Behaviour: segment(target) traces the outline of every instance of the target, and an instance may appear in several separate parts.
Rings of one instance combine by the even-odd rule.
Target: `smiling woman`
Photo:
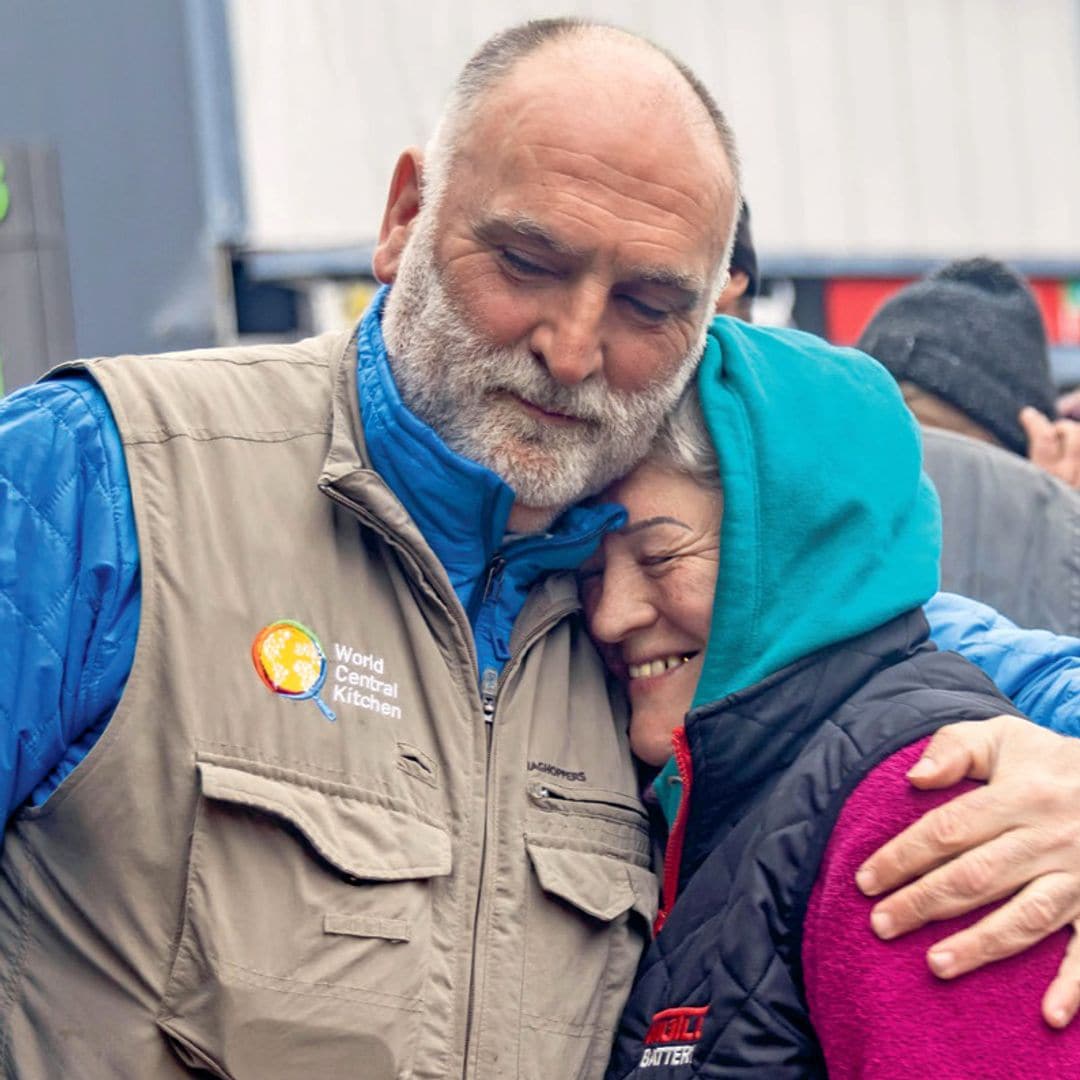
[[[1064,948],[1063,935],[954,985],[937,982],[926,968],[924,935],[886,944],[870,931],[870,902],[854,886],[855,871],[874,849],[944,796],[911,790],[903,775],[928,735],[956,718],[989,718],[1012,708],[965,659],[929,649],[921,605],[935,592],[939,542],[936,498],[922,474],[918,435],[892,379],[868,358],[796,333],[752,328],[721,317],[711,328],[695,396],[685,397],[645,463],[603,495],[624,504],[629,518],[582,571],[582,595],[590,630],[631,704],[631,748],[658,772],[650,789],[669,825],[658,939],[647,956],[623,1017],[609,1076],[620,1079],[663,1065],[742,1071],[774,1078],[960,1076],[1073,1075],[1080,1064],[1080,1032],[1054,1032],[1040,1022],[1036,1003]],[[1027,1013],[1017,1009],[1018,994],[1031,1002]]]
[[[642,761],[660,767],[671,755],[671,731],[690,707],[701,671],[709,635],[718,567],[722,502],[719,490],[701,486],[692,478],[660,463],[647,462],[607,490],[606,497],[625,506],[631,516],[625,529],[607,536],[599,552],[581,573],[582,592],[591,630],[611,670],[625,681],[632,709],[631,748]]]

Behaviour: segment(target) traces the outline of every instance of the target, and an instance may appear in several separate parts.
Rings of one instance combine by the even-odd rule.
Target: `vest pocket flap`
[[[539,843],[535,838],[526,838],[527,850],[541,888],[546,892],[568,902],[575,907],[599,920],[610,922],[638,904],[638,896],[632,881],[632,871],[644,869],[617,858],[595,852]]]
[[[639,866],[635,864],[628,864],[627,868],[635,895],[634,910],[644,917],[650,926],[654,921],[658,912],[660,885],[657,875],[651,868]]]
[[[407,943],[411,937],[411,926],[407,919],[382,917],[367,915],[325,914],[324,919],[324,932],[328,934],[368,938],[378,938],[393,942]]]
[[[332,793],[298,782],[203,760],[198,763],[202,791],[205,798],[263,812],[281,819],[296,829],[319,856],[350,878],[378,881],[393,881],[449,875],[451,868],[451,845],[447,831],[402,810],[371,802],[349,793]]]

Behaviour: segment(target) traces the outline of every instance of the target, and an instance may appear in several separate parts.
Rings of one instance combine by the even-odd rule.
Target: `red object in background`
[[[826,281],[824,297],[826,337],[832,342],[841,345],[853,345],[877,309],[891,296],[914,279],[904,278],[840,279]],[[1035,280],[1029,282],[1040,308],[1051,345],[1079,345],[1076,328],[1077,321],[1066,299],[1069,283],[1055,280]]]
[[[913,279],[907,278],[837,279],[828,280],[825,285],[825,326],[827,339],[838,345],[853,345],[876,310],[892,295]]]

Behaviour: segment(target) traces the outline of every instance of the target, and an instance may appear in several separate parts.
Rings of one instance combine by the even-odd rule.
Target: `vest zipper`
[[[672,739],[674,755],[682,784],[682,792],[676,817],[670,832],[665,853],[662,892],[662,903],[654,924],[654,936],[661,931],[675,902],[678,888],[682,856],[689,813],[692,784],[692,765],[691,756],[684,728],[676,728]]]
[[[531,646],[550,629],[569,614],[580,607],[575,603],[566,603],[551,611],[533,627],[510,657],[500,673],[488,668],[482,677],[480,702],[487,734],[484,786],[485,819],[481,843],[480,870],[473,924],[473,944],[463,1054],[466,1072],[471,1072],[470,1055],[472,1050],[474,1005],[476,994],[478,944],[481,931],[479,917],[485,895],[487,844],[492,809],[490,795],[490,765],[494,736],[494,720],[498,695],[507,676],[517,665]],[[366,509],[327,485],[319,485],[322,492],[355,515],[408,561],[414,573],[428,581],[443,603],[450,617],[464,629],[472,673],[477,670],[478,660],[471,624],[467,613],[452,588],[449,597],[441,582],[426,574],[420,561],[411,548]],[[505,565],[505,559],[497,556],[490,565],[484,591],[486,599],[491,590],[499,587]]]
[[[487,730],[487,750],[484,781],[485,811],[480,857],[480,880],[473,917],[474,935],[465,1032],[464,1060],[467,1074],[471,1074],[473,1067],[472,1057],[480,1048],[473,1046],[473,1021],[477,991],[477,979],[478,945],[488,876],[486,872],[488,839],[493,811],[490,788],[491,780],[491,760],[495,734],[494,717],[498,695],[508,674],[513,671],[533,644],[570,613],[578,609],[578,604],[564,604],[550,612],[532,628],[509,658],[500,673],[492,669],[486,669],[482,678],[482,700]]]
[[[488,726],[493,723],[496,696],[499,678],[499,672],[492,668],[484,669],[481,681],[481,699],[484,716]]]

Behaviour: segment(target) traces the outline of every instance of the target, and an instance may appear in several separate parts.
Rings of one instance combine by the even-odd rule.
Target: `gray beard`
[[[382,328],[395,381],[405,405],[436,432],[451,450],[492,470],[514,490],[518,504],[557,513],[622,476],[644,457],[664,415],[673,407],[692,374],[703,347],[708,324],[705,320],[697,342],[670,380],[631,394],[613,391],[601,373],[577,386],[566,386],[553,379],[527,346],[494,347],[473,331],[452,304],[434,261],[433,208],[424,208],[406,248],[383,312]],[[523,412],[514,397],[581,421],[572,425],[549,423]]]

